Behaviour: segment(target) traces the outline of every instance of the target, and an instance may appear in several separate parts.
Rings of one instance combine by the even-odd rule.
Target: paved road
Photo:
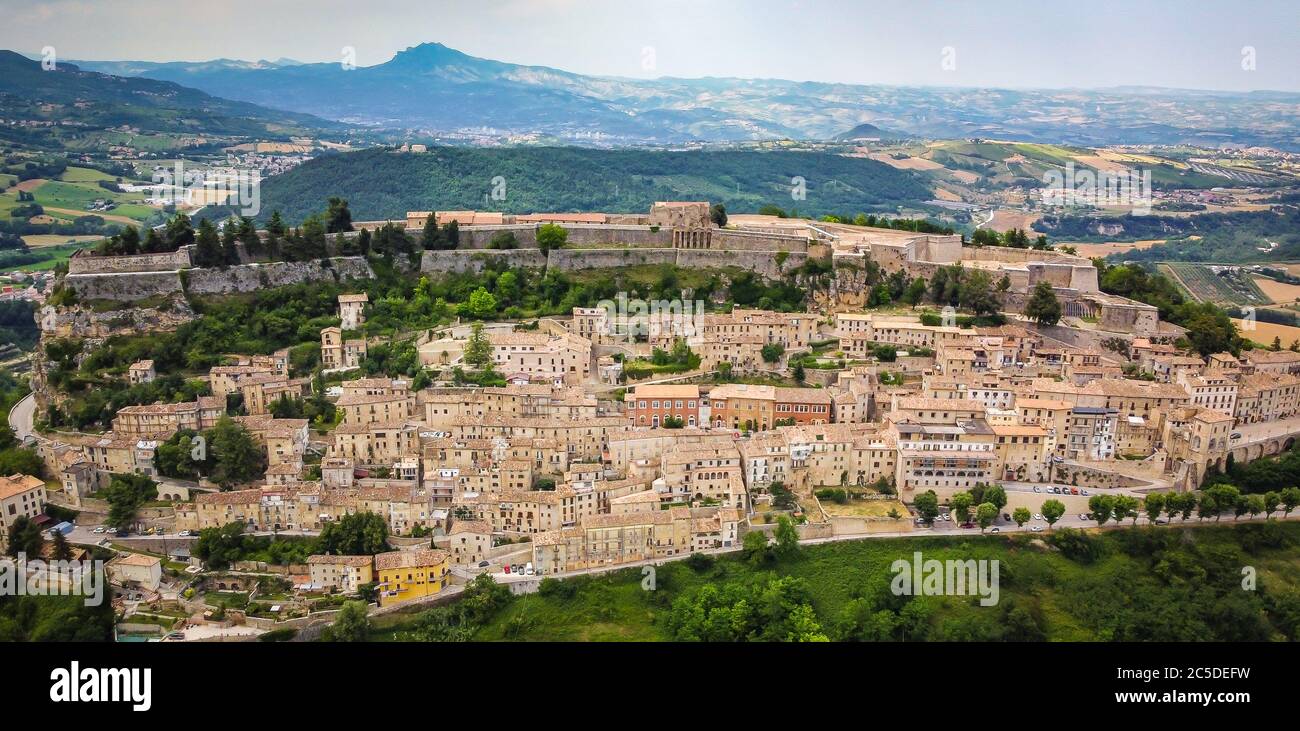
[[[1292,418],[1247,424],[1238,426],[1235,431],[1241,434],[1241,438],[1232,440],[1229,448],[1237,448],[1273,438],[1300,432],[1300,416]]]
[[[13,406],[9,415],[9,425],[14,431],[19,441],[21,441],[33,433],[33,424],[35,408],[34,394],[29,394]]]

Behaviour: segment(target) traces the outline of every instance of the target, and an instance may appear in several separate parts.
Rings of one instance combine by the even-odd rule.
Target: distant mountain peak
[[[397,53],[386,65],[404,65],[411,66],[432,67],[444,65],[480,63],[484,61],[437,42],[426,42],[405,49]]]

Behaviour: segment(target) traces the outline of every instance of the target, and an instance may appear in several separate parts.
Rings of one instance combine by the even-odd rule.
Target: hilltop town
[[[648,213],[505,214],[476,211],[415,211],[401,221],[353,222],[333,200],[324,229],[214,230],[203,225],[156,251],[84,250],[72,257],[37,316],[43,344],[31,375],[35,393],[11,413],[11,424],[41,458],[50,481],[15,474],[0,494],[5,530],[51,511],[79,511],[71,542],[120,552],[110,564],[123,616],[171,617],[188,631],[240,634],[316,626],[348,596],[363,596],[375,612],[454,595],[484,574],[526,592],[540,580],[746,549],[792,531],[804,542],[993,531],[1029,531],[1133,519],[1186,519],[1216,475],[1290,450],[1300,429],[1300,351],[1246,347],[1162,320],[1157,306],[1103,291],[1097,264],[1046,243],[977,245],[948,230],[733,214],[701,201],[656,203]],[[1265,506],[1217,491],[1210,512],[1290,512],[1296,495],[1270,493]],[[246,352],[204,350],[216,330],[253,346]],[[525,306],[528,289],[558,288],[547,314]],[[297,320],[257,310],[279,291]],[[395,313],[417,307],[432,315],[411,321]],[[398,281],[405,298],[375,288]],[[463,288],[434,289],[447,277]],[[261,539],[251,551],[238,536]]]

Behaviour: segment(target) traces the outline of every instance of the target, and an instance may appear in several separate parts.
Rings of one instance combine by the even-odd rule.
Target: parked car
[[[1011,521],[1011,515],[1008,513],[1003,513],[1003,519],[1007,521]]]
[[[1071,488],[1071,494],[1074,495],[1079,495],[1081,491],[1077,488]]]
[[[92,532],[96,534],[100,534],[105,533],[107,529],[103,526],[96,526]]]
[[[1044,520],[1043,516],[1040,514],[1034,514],[1033,517],[1034,520],[1040,521]]]
[[[1030,530],[1033,532],[1041,532],[1043,531],[1043,527],[1039,525],[1033,525]]]
[[[1081,491],[1080,495],[1084,496],[1088,496],[1091,494],[1085,489]]]
[[[181,537],[189,537],[192,535],[190,530],[184,530],[177,534]]]
[[[524,570],[525,575],[531,576],[535,574],[534,568],[531,562],[528,562],[525,567],[525,572]]]
[[[483,561],[479,562],[478,567],[483,568],[490,566],[490,562],[485,560],[486,561]]]
[[[991,533],[1000,533],[1000,528],[996,527],[991,527],[988,532]]]
[[[969,522],[965,522],[967,523],[962,523],[961,526],[963,529],[967,529],[974,528],[976,524]]]
[[[507,564],[503,566],[503,571],[506,575],[511,573],[511,565]]]
[[[1042,492],[1040,488],[1041,487],[1035,486],[1033,488],[1033,492],[1037,493],[1041,493]]]

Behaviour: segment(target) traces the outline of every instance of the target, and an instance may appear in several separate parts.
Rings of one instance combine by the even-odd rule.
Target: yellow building
[[[450,576],[447,551],[426,549],[424,550],[387,552],[375,555],[375,569],[379,583],[381,605],[409,600],[437,594],[448,585]]]

